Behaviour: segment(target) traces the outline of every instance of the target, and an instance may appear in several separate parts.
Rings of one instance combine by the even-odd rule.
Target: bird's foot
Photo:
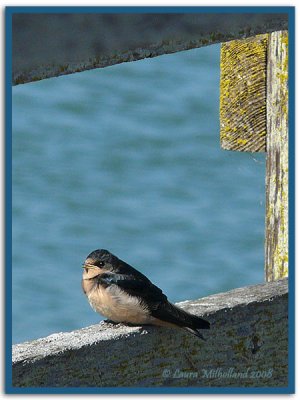
[[[123,322],[118,322],[108,319],[106,320],[100,321],[106,325],[111,327],[112,328],[116,328],[127,325],[128,324],[121,323]]]
[[[109,319],[104,320],[102,322],[106,324],[115,325],[119,324],[119,323]]]

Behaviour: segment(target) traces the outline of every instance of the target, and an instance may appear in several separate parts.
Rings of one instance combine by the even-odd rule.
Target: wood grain
[[[266,174],[266,235],[265,258],[265,275],[267,282],[288,276],[288,35],[287,31],[281,31],[270,34],[268,54],[267,93],[267,151]]]
[[[257,35],[257,36],[242,40],[237,40],[222,44],[221,49],[221,68],[220,91],[220,139],[222,148],[228,150],[257,152],[266,151],[266,76],[268,35]]]

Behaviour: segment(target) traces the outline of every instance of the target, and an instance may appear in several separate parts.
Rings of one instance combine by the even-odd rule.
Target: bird
[[[204,340],[205,339],[199,330],[206,329],[210,329],[210,324],[207,320],[187,312],[168,301],[167,296],[143,274],[133,267],[120,259],[109,251],[104,249],[97,249],[88,255],[83,265],[82,288],[92,308],[112,322],[133,325],[148,325],[163,326],[171,328],[181,328]]]

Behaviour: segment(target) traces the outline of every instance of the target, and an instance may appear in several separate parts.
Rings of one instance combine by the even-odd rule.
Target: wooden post
[[[265,277],[266,281],[272,281],[288,276],[288,35],[287,31],[280,31],[269,34],[267,74],[267,144],[266,181],[266,235],[265,258]]]
[[[270,34],[260,35],[243,40],[237,40],[222,44],[221,51],[220,115],[220,131],[221,147],[228,150],[257,152],[258,151],[267,151],[266,175],[266,229],[265,252],[265,278],[268,282],[288,276],[288,35],[287,31],[278,31]]]

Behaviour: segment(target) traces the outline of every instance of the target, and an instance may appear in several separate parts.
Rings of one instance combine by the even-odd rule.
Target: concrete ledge
[[[19,84],[38,80],[111,65],[190,49],[235,39],[240,39],[262,33],[288,29],[288,15],[280,13],[267,14],[261,13],[208,13],[199,9],[199,13],[176,13],[172,12],[150,13],[146,9],[144,13],[133,13],[129,7],[127,13],[105,13],[104,9],[99,9],[99,13],[38,13],[14,13],[12,18],[13,40],[12,46],[13,58],[13,84]]]
[[[13,345],[13,387],[20,387],[190,387],[286,387],[288,383],[288,291],[287,278],[274,282],[241,288],[211,296],[199,300],[182,302],[179,306],[193,313],[205,316],[211,323],[211,330],[203,332],[207,340],[203,341],[183,331],[152,327],[130,327],[122,325],[114,325],[103,322],[77,331],[56,334],[30,342]]]

